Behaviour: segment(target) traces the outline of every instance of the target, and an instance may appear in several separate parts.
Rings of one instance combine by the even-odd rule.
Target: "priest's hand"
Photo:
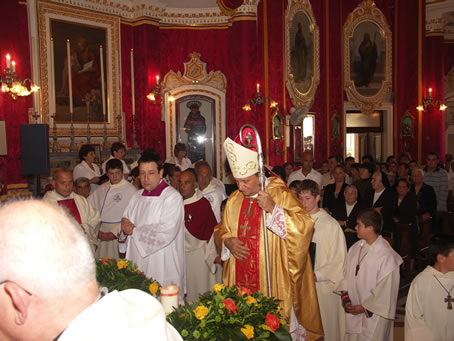
[[[266,189],[264,190],[266,191],[260,191],[258,192],[257,201],[259,207],[268,213],[272,213],[276,204],[272,199]]]
[[[358,315],[366,312],[365,308],[361,305],[358,305],[346,304],[345,306],[345,310],[346,312],[354,315]]]
[[[122,218],[121,223],[121,228],[123,232],[127,235],[131,235],[135,226],[134,224],[130,222],[127,218]]]
[[[111,232],[105,232],[99,231],[98,234],[98,238],[103,241],[111,241],[117,239],[117,237]]]
[[[232,237],[224,240],[224,242],[225,246],[229,249],[232,255],[237,259],[241,261],[246,259],[249,255],[249,249],[245,246],[243,244],[238,238]]]

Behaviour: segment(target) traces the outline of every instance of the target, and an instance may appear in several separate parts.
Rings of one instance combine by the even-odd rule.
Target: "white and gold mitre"
[[[242,146],[231,139],[227,138],[224,143],[224,149],[234,178],[239,179],[248,177],[255,174],[259,172],[258,157],[258,153],[252,150]]]

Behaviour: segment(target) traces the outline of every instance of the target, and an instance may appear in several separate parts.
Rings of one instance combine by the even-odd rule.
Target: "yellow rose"
[[[254,336],[254,329],[253,327],[249,325],[245,325],[244,328],[241,328],[241,332],[245,335],[247,339],[252,339]]]
[[[268,331],[273,332],[273,331],[268,325],[264,324],[263,324],[259,326],[261,327],[259,328],[261,328]]]
[[[117,266],[119,270],[127,267],[127,262],[123,260],[119,260],[118,262],[117,260]]]
[[[152,295],[155,295],[157,292],[159,287],[157,282],[154,282],[149,285],[149,290]]]
[[[248,296],[247,301],[246,299],[246,303],[250,305],[251,304],[255,304],[253,305],[258,306],[258,304],[255,298],[251,296]]]
[[[208,315],[208,308],[203,305],[198,305],[195,310],[193,310],[194,313],[197,319],[202,320]]]
[[[288,323],[283,319],[280,319],[280,324],[284,326]]]
[[[226,287],[222,284],[217,283],[217,285],[216,283],[213,287],[213,291],[217,293],[218,293],[223,289]]]

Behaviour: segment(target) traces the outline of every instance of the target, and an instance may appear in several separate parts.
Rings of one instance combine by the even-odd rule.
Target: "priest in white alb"
[[[217,283],[217,279],[216,274],[218,270],[216,266],[216,262],[220,263],[220,256],[210,257],[206,256],[211,252],[210,248],[216,245],[208,243],[212,238],[214,228],[217,224],[215,216],[207,199],[203,197],[197,187],[197,179],[195,171],[191,168],[184,171],[181,176],[180,192],[184,199],[185,221],[185,247],[187,300],[190,302],[196,301],[201,294],[211,290],[213,285]]]
[[[312,241],[315,245],[315,255],[314,270],[317,294],[325,336],[324,340],[328,341],[343,340],[345,333],[345,313],[342,307],[340,296],[334,292],[338,285],[344,280],[347,252],[345,238],[344,234],[338,222],[333,218],[324,210],[319,208],[318,204],[320,200],[320,189],[318,184],[312,180],[306,179],[297,184],[296,189],[298,197],[302,204],[310,214],[315,223]]]
[[[110,257],[115,259],[119,259],[119,252],[118,237],[121,228],[120,224],[124,211],[133,195],[138,191],[132,184],[125,180],[123,171],[124,167],[120,159],[113,158],[106,162],[106,173],[109,180],[100,186],[89,196],[88,201],[90,205],[99,211],[101,216],[101,225],[98,234],[98,238],[100,241],[99,246],[96,252],[96,258]]]
[[[411,285],[407,296],[405,318],[405,341],[437,341],[454,340],[454,239],[454,235],[441,234],[437,234],[430,239],[428,252],[431,265],[427,266],[425,270],[416,276]]]
[[[393,250],[389,244],[380,234],[383,224],[381,214],[371,207],[360,212],[357,217],[357,224],[356,229],[359,240],[349,249],[347,261],[347,270],[346,281],[339,284],[338,289],[342,296],[343,305],[346,312],[346,341],[381,341],[385,340],[392,341],[394,334],[394,322],[400,277],[399,267],[403,259]]]
[[[122,233],[119,242],[123,239],[124,235],[128,236],[127,240],[126,257],[136,263],[141,271],[164,286],[169,285],[178,285],[180,302],[183,302],[185,289],[184,220],[184,213],[183,200],[180,194],[163,180],[163,166],[157,155],[147,154],[139,158],[139,176],[143,189],[138,191],[131,199],[123,215],[121,223]]]
[[[92,207],[85,198],[73,192],[73,178],[71,170],[65,168],[61,168],[56,170],[52,180],[52,184],[55,189],[46,193],[42,200],[65,208],[74,218],[79,224],[83,230],[94,253],[95,253],[99,243],[97,236],[98,234],[100,222],[100,212]]]

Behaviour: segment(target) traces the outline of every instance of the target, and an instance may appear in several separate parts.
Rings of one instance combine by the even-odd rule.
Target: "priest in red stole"
[[[94,254],[99,242],[97,238],[101,219],[100,216],[99,211],[95,209],[88,203],[87,199],[73,192],[73,178],[71,170],[64,168],[56,169],[54,180],[52,180],[52,184],[55,189],[47,192],[43,198],[43,200],[52,204],[64,207],[69,214],[77,221],[84,232],[92,249]]]
[[[295,196],[280,179],[273,177],[266,179],[266,190],[261,192],[258,175],[258,156],[256,151],[246,148],[228,138],[224,143],[224,148],[232,173],[236,180],[239,189],[230,196],[224,211],[221,223],[215,227],[215,238],[218,249],[222,250],[221,257],[224,262],[223,281],[226,286],[238,285],[256,291],[268,292],[267,283],[264,243],[262,224],[262,209],[266,211],[266,223],[269,249],[272,296],[281,301],[282,312],[290,321],[290,331],[293,340],[316,340],[323,336],[323,330],[315,288],[314,276],[309,255],[309,246],[314,230],[314,222]]]
[[[216,274],[217,270],[216,263],[217,259],[220,261],[215,245],[211,242],[214,228],[217,224],[216,218],[212,210],[210,203],[201,193],[197,187],[197,177],[194,169],[187,169],[181,174],[180,192],[184,200],[185,222],[185,248],[187,300],[193,302],[199,298],[199,295],[211,290],[213,285],[217,283]]]

